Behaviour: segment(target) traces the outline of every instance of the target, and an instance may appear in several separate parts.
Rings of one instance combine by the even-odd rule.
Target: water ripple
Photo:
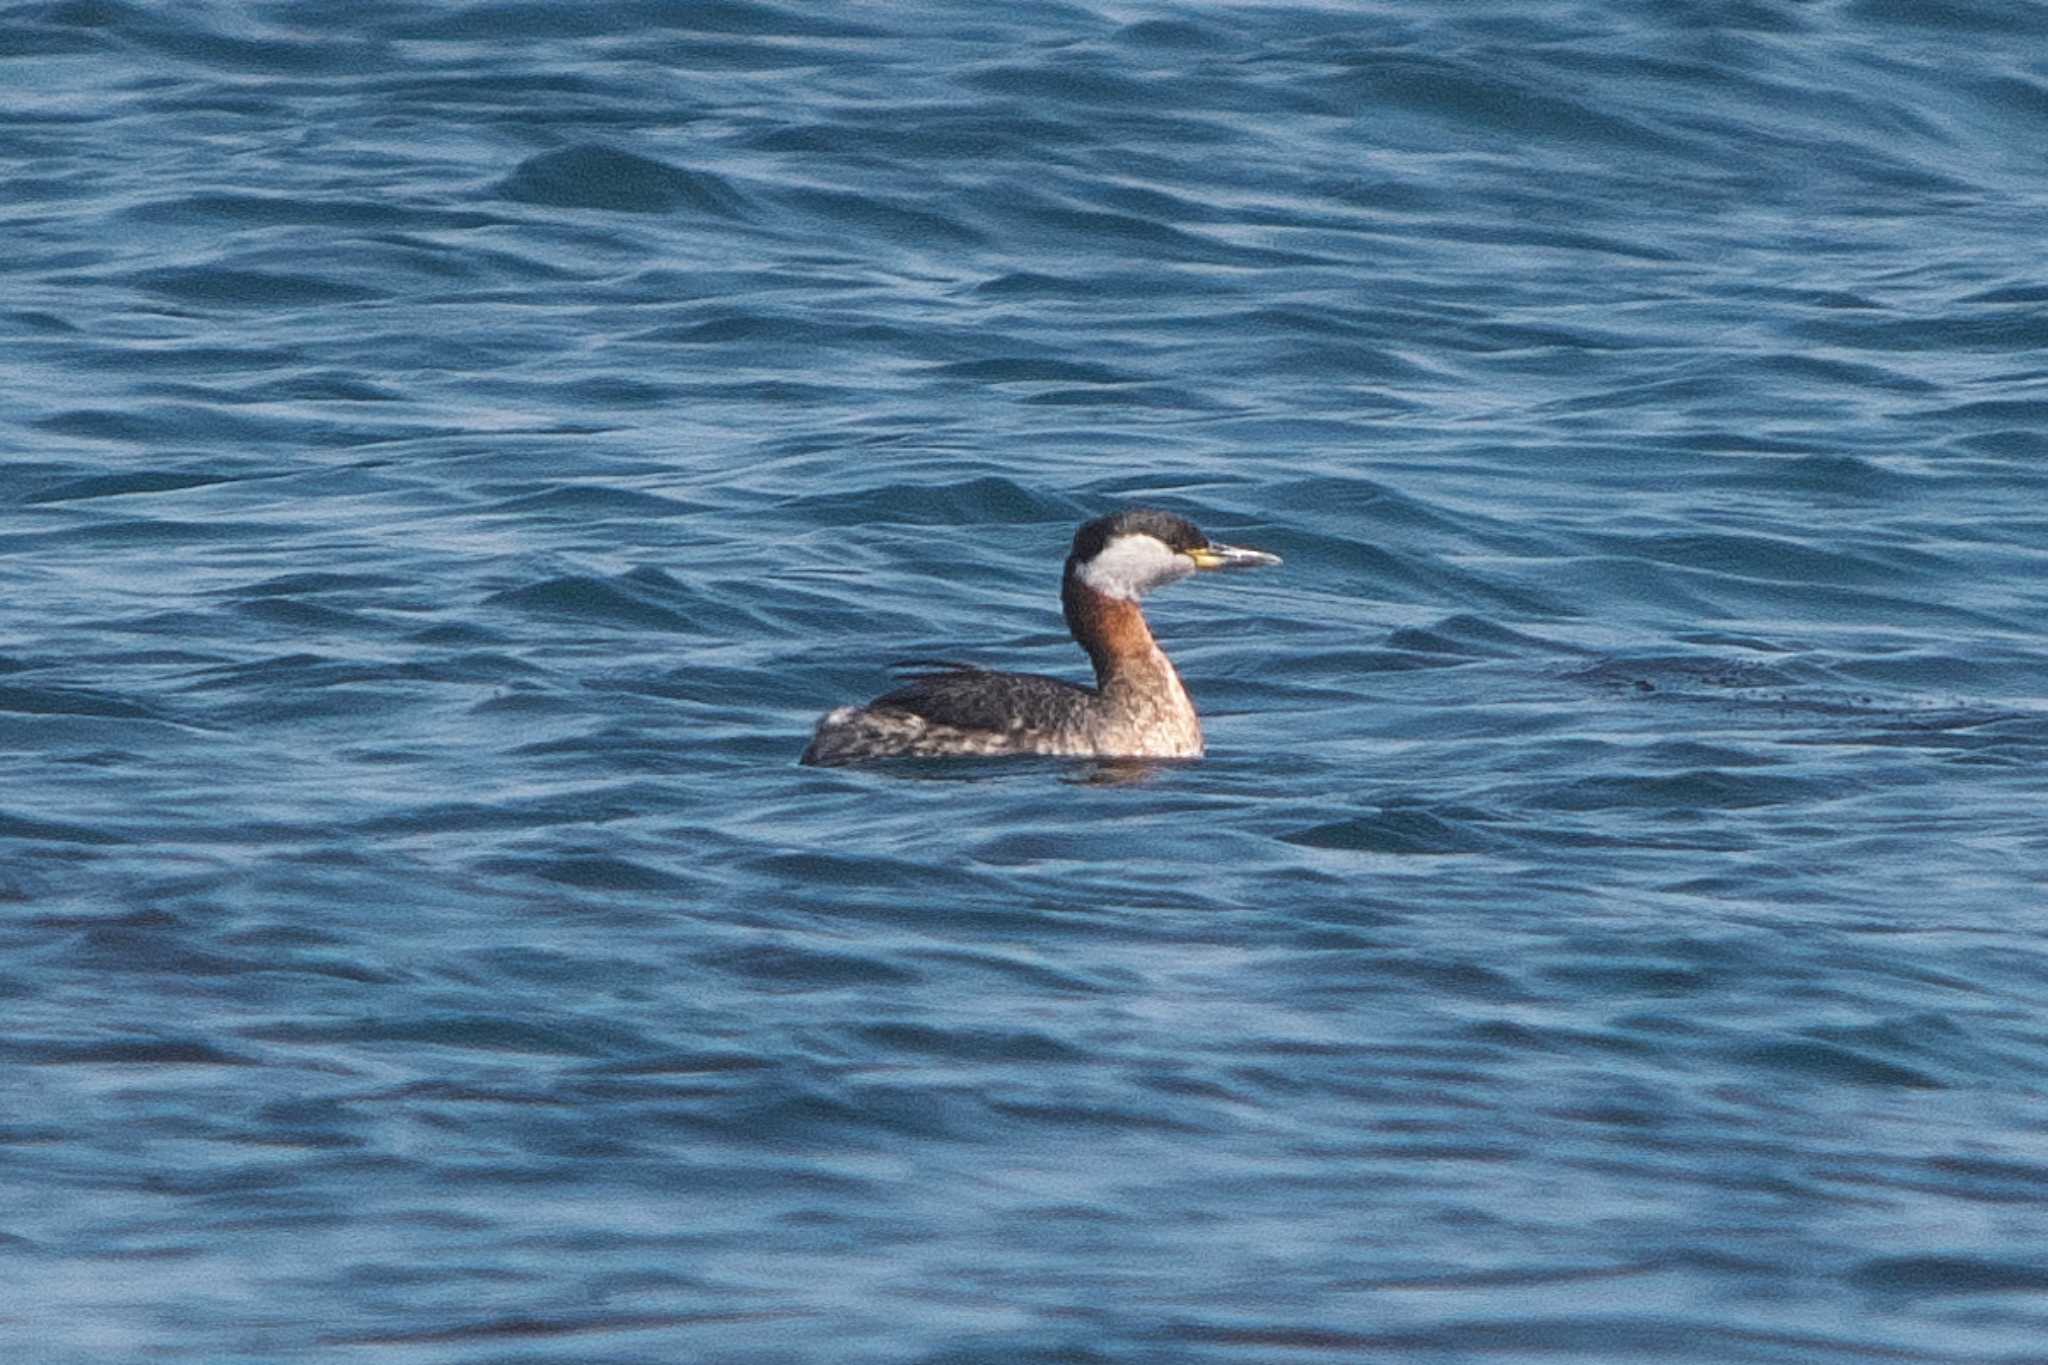
[[[0,24],[10,399],[0,422],[1,997],[10,1009],[7,1358],[283,1360],[337,1348],[658,1359],[2014,1361],[2039,1353],[2044,1220],[2041,764],[2048,754],[2040,207],[2040,12],[1997,2],[1244,6],[905,3],[838,13],[761,0],[210,5],[24,0]],[[821,772],[794,763],[817,713],[889,687],[891,660],[936,656],[1086,679],[1056,595],[1075,524],[1123,502],[1162,504],[1286,564],[1161,592],[1150,617],[1205,716],[1202,764],[909,763]]]

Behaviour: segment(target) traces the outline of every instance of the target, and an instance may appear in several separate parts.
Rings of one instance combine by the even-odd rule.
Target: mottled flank
[[[1200,725],[1184,691],[1106,706],[1097,691],[1053,678],[972,670],[923,677],[862,707],[839,707],[822,717],[801,762],[820,766],[891,757],[1002,756],[1193,758],[1204,753]]]
[[[843,707],[827,714],[819,723],[815,737],[802,756],[803,763],[822,766],[889,757],[1038,755],[1051,756],[1111,756],[1080,731],[1028,730],[1021,719],[996,728],[971,728],[937,722],[904,707],[878,702],[867,707]]]

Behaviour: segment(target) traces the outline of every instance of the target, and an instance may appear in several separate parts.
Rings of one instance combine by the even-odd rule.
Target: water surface
[[[9,1358],[80,1361],[2014,1362],[2048,1337],[2048,953],[2040,945],[2048,720],[2048,283],[2040,273],[2048,87],[2045,11],[1995,3],[1005,5],[35,2],[0,9],[0,329],[10,388],[0,419],[0,1087]],[[939,656],[1081,676],[1056,612],[1058,562],[1078,521],[1135,500],[1168,506],[1286,566],[1172,589],[1152,614],[1207,717],[1211,757],[1134,775],[1040,761],[813,771],[794,764],[817,712],[883,690],[890,659]]]

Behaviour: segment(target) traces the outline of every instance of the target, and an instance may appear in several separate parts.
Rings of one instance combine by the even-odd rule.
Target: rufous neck
[[[1098,688],[1106,690],[1119,680],[1132,681],[1170,667],[1159,649],[1136,599],[1109,595],[1080,581],[1070,565],[1063,584],[1062,599],[1065,619],[1074,638],[1086,650],[1094,666]]]

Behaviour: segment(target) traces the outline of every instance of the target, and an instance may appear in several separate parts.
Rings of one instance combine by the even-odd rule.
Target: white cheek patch
[[[1079,569],[1078,578],[1085,585],[1110,597],[1134,600],[1148,590],[1184,577],[1195,569],[1192,561],[1174,552],[1163,542],[1148,534],[1130,534],[1116,537],[1099,553]]]

